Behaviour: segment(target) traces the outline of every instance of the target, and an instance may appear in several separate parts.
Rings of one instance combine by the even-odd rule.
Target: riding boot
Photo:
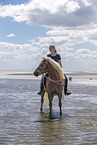
[[[68,80],[66,76],[65,75],[65,79],[64,82],[65,80],[64,85],[64,94],[66,95],[70,95],[72,93],[68,91],[67,88],[68,84]]]

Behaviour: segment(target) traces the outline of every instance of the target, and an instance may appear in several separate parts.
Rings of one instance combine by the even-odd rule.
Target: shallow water
[[[72,92],[72,95],[68,96],[63,95],[62,104],[63,115],[60,118],[59,113],[58,100],[57,96],[54,97],[53,104],[53,113],[52,118],[50,118],[49,113],[49,106],[44,104],[44,108],[43,113],[40,113],[40,96],[36,94],[39,89],[39,81],[41,80],[33,79],[30,80],[26,79],[0,79],[0,144],[8,145],[12,145],[16,144],[20,145],[24,144],[27,145],[29,144],[38,145],[84,145],[97,144],[97,84],[96,86],[92,80],[90,85],[90,80],[86,82],[84,79],[82,84],[79,80],[73,80],[69,82],[69,88]]]

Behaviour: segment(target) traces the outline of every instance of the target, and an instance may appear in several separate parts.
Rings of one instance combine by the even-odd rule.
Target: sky
[[[46,57],[49,52],[49,45],[54,44],[58,53],[61,55],[62,66],[64,70],[97,70],[97,0],[40,0],[0,0],[0,69],[35,69],[38,65],[42,58],[42,57]]]

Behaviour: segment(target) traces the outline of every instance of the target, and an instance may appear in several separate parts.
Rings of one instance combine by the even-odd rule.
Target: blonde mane
[[[54,60],[49,57],[44,58],[49,61],[59,74],[63,80],[64,78],[64,74],[62,69],[60,65],[58,65],[60,64],[54,61]]]

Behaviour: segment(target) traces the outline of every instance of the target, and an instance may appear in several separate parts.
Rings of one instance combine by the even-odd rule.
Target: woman
[[[49,48],[49,49],[51,53],[46,56],[49,57],[59,63],[62,68],[61,59],[61,57],[57,52],[54,45],[50,45]]]
[[[50,53],[46,56],[49,57],[55,61],[58,62],[62,68],[62,64],[61,64],[61,57],[60,54],[58,54],[56,50],[54,45],[51,45],[49,46]],[[42,77],[42,79],[41,79],[40,92],[37,93],[40,94],[42,93],[43,88],[46,85],[46,79],[47,79],[46,77],[48,77],[48,73],[45,74],[44,78]],[[71,93],[67,91],[67,84],[68,84],[68,79],[67,78],[66,75],[64,75],[65,77],[64,93],[65,95],[70,95]],[[45,76],[47,76],[45,77]]]

